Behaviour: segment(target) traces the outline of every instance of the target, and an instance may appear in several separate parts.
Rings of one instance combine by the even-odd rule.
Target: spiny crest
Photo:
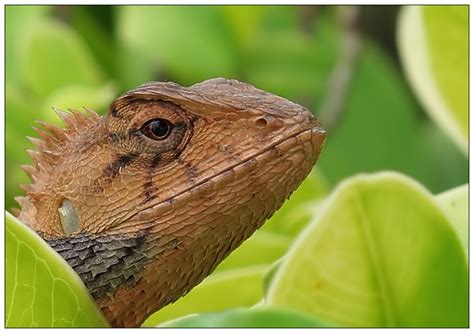
[[[35,163],[32,165],[22,165],[20,166],[30,178],[33,183],[25,185],[20,185],[21,189],[26,192],[27,197],[16,197],[15,199],[19,204],[22,210],[29,208],[31,204],[30,199],[33,203],[40,200],[45,196],[42,192],[38,190],[41,186],[42,179],[54,165],[56,160],[60,157],[67,141],[71,140],[74,135],[85,131],[99,121],[101,117],[95,111],[85,108],[85,112],[69,109],[68,112],[53,108],[53,109],[64,122],[66,127],[62,128],[40,121],[34,121],[42,127],[32,127],[38,134],[39,138],[27,137],[39,150],[34,150],[28,149],[27,152]]]

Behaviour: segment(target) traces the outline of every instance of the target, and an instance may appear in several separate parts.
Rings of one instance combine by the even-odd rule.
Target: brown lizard
[[[314,116],[300,105],[237,81],[218,78],[187,87],[168,82],[150,82],[126,93],[113,101],[106,116],[102,117],[94,112],[58,112],[67,126],[63,129],[42,122],[43,129],[36,129],[40,138],[29,138],[40,150],[28,152],[37,165],[22,167],[32,178],[32,185],[22,186],[28,195],[16,199],[20,204],[19,218],[38,233],[73,267],[113,326],[138,326],[154,311],[178,299],[197,284],[274,213],[307,176],[319,156],[326,134]]]

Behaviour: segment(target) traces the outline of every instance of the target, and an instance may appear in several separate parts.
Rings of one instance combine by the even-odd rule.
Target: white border
[[[200,4],[215,5],[221,4],[252,5],[264,4],[269,5],[355,5],[362,3],[355,1],[334,1],[330,2],[304,1],[289,2],[287,1],[253,1],[249,0],[231,1],[216,1],[208,0],[194,1],[190,0],[176,1],[146,1],[142,0],[135,3],[131,0],[125,1],[121,0],[115,1],[100,1],[85,0],[81,1],[50,1],[45,3],[45,5],[59,5],[63,4],[76,5],[95,5],[99,4],[110,5],[118,4],[119,5],[143,4],[152,5],[166,4],[183,5],[189,4],[196,5]],[[366,1],[362,4],[371,5],[414,5],[471,4],[473,1],[465,1],[449,3],[448,1],[426,1],[402,1],[396,2],[380,1]],[[4,48],[5,6],[3,6],[0,15],[0,32],[3,37],[3,43],[1,43],[2,58],[0,71],[4,79],[3,84],[5,83],[5,52]],[[0,264],[0,271],[1,280],[0,297],[1,297],[0,318],[1,326],[4,327],[4,282],[4,264]],[[3,121],[0,122],[0,129],[2,133],[2,146],[5,147],[5,87],[1,91],[1,97],[3,102],[2,113],[2,117]],[[254,332],[263,331],[260,329],[192,329],[195,332],[207,333],[211,331],[246,332]],[[0,164],[0,184],[5,190],[5,148],[1,149],[2,160]],[[3,2],[4,5],[43,5],[34,1],[14,0],[8,0]],[[189,332],[191,329],[160,329],[160,332],[171,332],[176,333]],[[305,331],[317,331],[340,332],[344,329],[301,329]],[[4,259],[4,228],[0,228],[2,243],[0,255]],[[76,328],[73,332],[104,332],[100,329],[84,329]],[[62,329],[35,329],[35,331],[62,332]],[[30,329],[5,329],[14,332],[30,332]],[[139,328],[135,329],[126,329],[127,332],[133,331],[142,333],[144,328]],[[470,177],[474,176],[474,165],[469,165]],[[294,329],[277,329],[280,332],[293,332]],[[412,332],[419,331],[418,329],[403,329],[403,332]],[[471,310],[470,323],[474,327],[474,318]],[[470,130],[474,125],[474,119],[470,116]],[[472,45],[473,37],[470,24],[470,45]],[[436,332],[451,331],[453,329],[436,329]],[[385,331],[385,329],[370,329],[371,332]],[[1,206],[5,212],[3,195],[1,202]],[[470,273],[470,286],[474,280]],[[264,331],[271,332],[276,329],[267,329]],[[473,91],[470,84],[470,97]],[[365,329],[352,329],[356,331],[367,330]],[[469,11],[471,17],[472,12],[470,6]],[[470,74],[472,74],[472,68],[470,65]],[[470,64],[472,59],[470,52]],[[470,147],[473,147],[471,140]]]

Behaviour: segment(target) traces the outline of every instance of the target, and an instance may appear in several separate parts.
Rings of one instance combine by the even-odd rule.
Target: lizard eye
[[[141,132],[148,137],[154,140],[164,140],[168,136],[171,131],[172,125],[169,121],[165,119],[157,118],[158,119],[153,119],[144,124],[141,129]]]

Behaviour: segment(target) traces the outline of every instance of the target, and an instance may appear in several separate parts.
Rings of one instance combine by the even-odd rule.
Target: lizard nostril
[[[263,118],[257,118],[255,121],[255,125],[260,128],[266,127],[267,125],[267,120]]]

